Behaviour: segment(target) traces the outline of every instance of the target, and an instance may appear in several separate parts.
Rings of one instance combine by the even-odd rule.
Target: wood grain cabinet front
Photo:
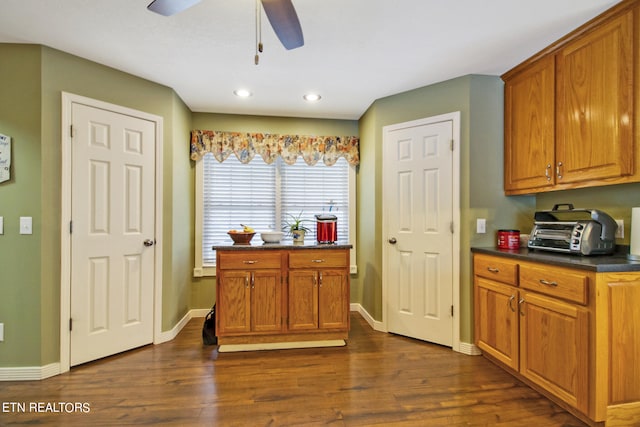
[[[349,249],[344,248],[261,250],[235,248],[231,250],[217,249],[216,317],[218,342],[222,344],[246,344],[291,341],[331,340],[348,338],[350,297]]]
[[[327,330],[331,329],[344,330],[349,328],[349,253],[345,250],[336,250],[332,251],[322,250],[314,251],[306,251],[292,252],[289,257],[289,310],[288,326],[289,330],[304,331]]]
[[[475,344],[482,350],[483,354],[559,404],[590,425],[621,426],[640,426],[640,309],[640,272],[602,273],[535,262],[521,261],[498,255],[474,254],[474,324]],[[515,280],[511,280],[514,271],[518,272]]]
[[[640,67],[637,60],[638,40],[638,11],[640,7],[638,1],[623,1],[501,76],[505,83],[505,156],[504,189],[506,194],[519,194],[640,181],[640,160],[637,133],[640,120],[635,106],[640,98]]]
[[[216,306],[217,332],[218,336],[255,333],[278,332],[283,330],[281,252],[267,253],[253,253],[249,254],[236,252],[230,253],[223,252],[218,255],[219,269],[217,284],[217,302]]]

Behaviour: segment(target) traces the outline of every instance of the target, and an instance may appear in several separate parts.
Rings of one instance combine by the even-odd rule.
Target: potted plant
[[[285,225],[284,230],[286,230],[288,234],[292,235],[294,243],[299,242],[303,242],[305,233],[311,231],[307,227],[302,224],[306,221],[302,217],[302,211],[297,216],[288,213],[289,219],[285,220]]]

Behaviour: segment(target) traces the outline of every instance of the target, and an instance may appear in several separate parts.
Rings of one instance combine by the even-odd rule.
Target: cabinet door
[[[554,154],[555,144],[555,64],[553,56],[547,56],[538,61],[525,70],[512,77],[505,80],[505,157],[504,188],[506,192],[525,189],[548,187],[554,185],[553,169],[555,162]]]
[[[282,330],[282,296],[281,275],[280,270],[256,270],[251,273],[251,291],[252,295],[251,308],[251,330],[255,332],[277,332]]]
[[[319,310],[319,328],[324,329],[344,329],[349,327],[349,294],[348,274],[343,270],[320,270],[318,273],[319,291]]]
[[[221,336],[236,333],[250,332],[251,328],[251,292],[250,283],[251,277],[250,272],[231,270],[223,270],[219,272],[217,284],[219,288],[217,293],[218,299],[216,307],[217,335]]]
[[[588,390],[589,314],[585,308],[548,297],[528,292],[521,292],[522,300],[520,307],[520,324],[521,350],[520,371],[522,375],[543,387],[567,403],[583,412],[588,414]]]
[[[475,320],[474,332],[476,345],[486,353],[513,369],[518,371],[519,351],[519,338],[517,305],[518,301],[518,290],[514,287],[475,276],[475,296],[474,300]]]
[[[289,272],[288,317],[288,329],[292,331],[309,330],[316,330],[318,327],[318,276],[316,270],[292,270]]]
[[[558,62],[556,162],[558,184],[625,176],[633,173],[633,84],[633,9],[625,14],[570,43],[558,53]]]

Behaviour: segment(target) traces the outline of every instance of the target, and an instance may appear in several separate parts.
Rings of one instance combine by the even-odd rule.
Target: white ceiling
[[[619,1],[611,0],[293,0],[303,29],[305,46],[294,50],[284,50],[263,14],[262,36],[265,47],[258,66],[254,64],[255,42],[255,0],[205,0],[178,15],[164,17],[148,11],[145,6],[152,0],[0,0],[0,42],[37,43],[83,57],[173,88],[192,111],[322,118],[358,119],[376,99],[468,74],[499,75]],[[310,91],[321,93],[322,101],[312,104],[303,101],[302,95]],[[251,90],[254,96],[241,100],[232,94],[240,86]]]

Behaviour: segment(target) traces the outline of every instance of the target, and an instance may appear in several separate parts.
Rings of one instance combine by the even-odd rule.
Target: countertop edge
[[[531,250],[527,248],[523,248],[512,250],[500,249],[493,247],[471,247],[471,253],[486,254],[525,261],[541,263],[563,267],[592,271],[599,273],[604,272],[635,272],[640,271],[640,261],[634,261],[627,259],[627,254],[623,251],[615,253],[611,255],[583,256],[570,254],[561,254],[547,251]]]
[[[212,246],[212,250],[221,251],[236,251],[249,250],[253,251],[268,250],[314,250],[351,249],[354,245],[346,243],[326,244],[313,243],[313,244],[273,243],[275,244],[267,243],[243,244],[230,244],[221,244]]]

